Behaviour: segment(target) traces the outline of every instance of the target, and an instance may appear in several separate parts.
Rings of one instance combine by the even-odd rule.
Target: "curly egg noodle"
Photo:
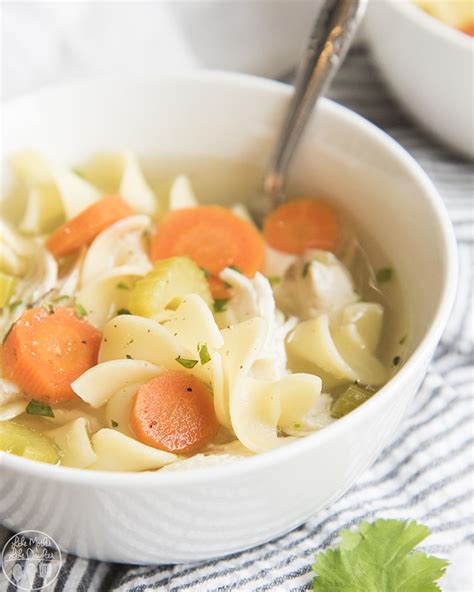
[[[69,467],[113,471],[179,470],[229,463],[288,444],[334,422],[333,403],[345,396],[349,412],[388,380],[390,371],[377,354],[385,317],[382,303],[362,301],[348,268],[335,253],[312,246],[298,255],[278,251],[260,237],[266,257],[258,272],[247,275],[235,265],[223,267],[208,285],[210,273],[180,253],[163,261],[150,260],[150,244],[157,226],[172,213],[200,207],[187,176],[176,177],[166,198],[155,194],[132,153],[100,155],[78,171],[57,166],[36,152],[24,151],[11,158],[17,191],[26,196],[26,206],[17,225],[2,220],[0,227],[1,328],[5,351],[15,346],[23,351],[31,346],[19,339],[35,324],[54,323],[59,309],[66,308],[84,333],[100,332],[100,344],[93,364],[67,383],[70,395],[63,403],[34,394],[23,374],[4,367],[0,387],[0,450]],[[179,434],[185,444],[169,445],[178,440],[171,422],[154,440],[168,395],[165,391],[144,403],[148,423],[142,427],[150,436],[142,437],[135,415],[139,397],[154,380],[180,374],[202,388],[202,395],[192,391],[197,407],[186,407],[184,423],[201,438],[206,422],[216,425],[190,454],[188,434]],[[131,212],[99,231],[72,254],[55,258],[48,247],[59,226],[69,224],[99,202],[105,193],[119,195]],[[225,215],[237,216],[251,233],[258,233],[245,206],[237,203]],[[74,354],[58,349],[57,368]],[[204,417],[199,396],[209,397],[211,408]],[[140,313],[139,299],[150,293],[145,316]],[[169,407],[171,416],[192,389]],[[29,354],[35,353],[41,330],[34,337]],[[349,387],[359,389],[356,402]],[[224,295],[215,296],[216,284]]]

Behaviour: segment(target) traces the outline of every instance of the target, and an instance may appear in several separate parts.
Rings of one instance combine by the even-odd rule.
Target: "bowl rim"
[[[422,366],[426,357],[431,355],[441,336],[452,308],[457,286],[457,248],[453,228],[445,206],[436,188],[421,167],[407,151],[385,132],[360,115],[324,97],[318,105],[319,111],[328,113],[377,143],[388,152],[388,156],[399,163],[419,186],[424,199],[428,202],[438,223],[442,239],[439,246],[446,258],[446,269],[437,307],[431,324],[415,349],[400,369],[376,394],[363,405],[321,430],[281,447],[227,464],[207,467],[192,468],[181,471],[147,471],[141,472],[101,471],[52,465],[24,458],[0,451],[0,466],[31,477],[38,477],[56,482],[64,482],[87,486],[131,488],[142,486],[162,486],[193,482],[208,483],[217,479],[224,479],[237,474],[257,472],[264,466],[270,467],[286,462],[328,438],[337,437],[338,433],[372,407],[380,405],[415,371],[418,365]],[[208,70],[184,70],[180,72],[165,72],[151,79],[130,78],[114,81],[123,86],[141,84],[154,87],[158,84],[183,82],[207,84],[216,82],[226,85],[236,85],[248,92],[261,90],[268,91],[284,100],[290,97],[293,87],[284,83],[247,74]],[[89,78],[55,85],[51,85],[6,101],[4,106],[9,109],[20,108],[23,101],[35,100],[42,96],[86,87],[114,84],[113,80]]]
[[[464,50],[474,54],[474,42],[468,35],[463,33],[459,30],[439,20],[426,12],[412,0],[384,0],[393,10],[397,11],[431,33],[442,37],[447,41],[456,45]]]

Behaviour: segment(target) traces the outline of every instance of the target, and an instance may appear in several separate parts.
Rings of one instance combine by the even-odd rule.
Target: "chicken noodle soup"
[[[26,458],[80,468],[123,471],[174,470],[225,463],[279,447],[323,428],[367,401],[401,364],[401,354],[387,363],[380,345],[387,307],[385,287],[396,282],[396,272],[388,265],[373,271],[352,230],[327,201],[304,197],[293,199],[270,214],[259,229],[242,202],[228,206],[198,202],[188,177],[177,175],[165,199],[155,191],[143,173],[136,157],[130,153],[102,155],[81,170],[69,170],[51,163],[35,152],[20,152],[11,159],[16,181],[15,191],[27,197],[19,224],[1,221],[0,293],[2,345],[2,373],[0,397],[0,449]],[[396,337],[402,353],[407,335]]]

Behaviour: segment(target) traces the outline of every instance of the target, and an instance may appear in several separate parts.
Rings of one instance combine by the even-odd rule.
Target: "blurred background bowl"
[[[214,69],[239,71],[274,78],[282,77],[294,68],[307,40],[308,34],[322,3],[314,0],[278,0],[225,2],[212,0],[202,0],[198,2],[177,2],[172,5],[171,10],[199,65]]]
[[[427,14],[409,0],[378,0],[370,3],[365,23],[365,33],[376,62],[386,82],[397,99],[425,130],[467,158],[474,160],[474,39],[446,25]]]

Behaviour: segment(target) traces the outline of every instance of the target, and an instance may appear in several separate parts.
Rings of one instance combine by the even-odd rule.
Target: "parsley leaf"
[[[281,277],[279,276],[268,276],[267,278],[269,282],[271,287],[280,283],[281,281]]]
[[[383,267],[385,268],[380,268],[376,273],[376,279],[377,283],[383,283],[387,282],[391,280],[393,276],[393,269],[389,267]]]
[[[32,399],[28,404],[26,408],[26,413],[32,415],[48,417],[54,418],[55,416],[53,411],[51,407],[42,403],[38,402]]]
[[[204,365],[210,361],[211,357],[208,350],[207,344],[203,344],[198,346],[198,350],[200,358],[201,364]]]
[[[440,590],[436,583],[443,575],[448,564],[445,560],[419,552],[411,553],[415,547],[429,535],[430,531],[426,526],[413,522],[380,519],[372,523],[362,522],[354,533],[346,529],[340,532],[341,540],[338,549],[330,549],[317,555],[313,570],[317,574],[313,581],[314,592],[389,592],[436,592]]]
[[[72,168],[73,173],[77,176],[81,178],[84,178],[84,174],[83,173],[80,169],[76,168]]]
[[[226,306],[230,299],[228,298],[224,298],[220,299],[215,299],[214,302],[213,306],[214,312],[218,313],[219,312],[223,312],[227,311]]]
[[[304,263],[302,270],[302,276],[303,278],[307,276],[308,275],[309,269],[312,263],[312,260],[309,260]]]
[[[119,423],[112,419],[111,420],[111,424],[112,428],[115,428],[119,426]]]
[[[239,269],[236,265],[230,264],[232,265],[227,266],[231,269],[237,272],[242,274],[242,272],[240,268]]]
[[[84,306],[81,304],[77,302],[76,303],[74,307],[76,315],[80,318],[87,315],[88,313]]]
[[[130,287],[127,283],[123,282],[118,282],[116,285],[116,287],[117,289],[128,290],[130,289]]]
[[[53,303],[58,303],[62,301],[70,299],[71,297],[67,295],[60,295],[52,300]]]
[[[22,305],[22,300],[16,300],[8,305],[11,312],[14,312],[18,306]]]
[[[50,315],[53,314],[54,314],[54,306],[50,303],[43,303],[42,306],[42,308],[46,310]]]
[[[129,315],[131,314],[130,310],[129,310],[125,308],[121,308],[117,310],[116,314],[117,316],[122,315]]]
[[[198,362],[198,360],[188,359],[183,358],[179,356],[175,359],[175,360],[184,367],[190,369],[194,367]]]

